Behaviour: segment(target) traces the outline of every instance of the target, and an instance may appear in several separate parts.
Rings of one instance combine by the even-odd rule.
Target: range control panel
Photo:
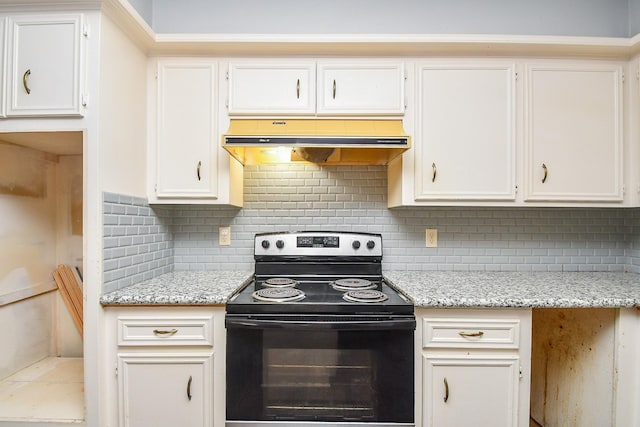
[[[339,242],[340,240],[339,236],[297,236],[297,247],[315,247],[319,248],[328,247],[338,248],[340,246]]]
[[[382,257],[382,238],[380,234],[368,233],[338,232],[293,232],[291,233],[264,233],[256,234],[254,252],[256,256],[264,255],[277,256],[373,256]]]

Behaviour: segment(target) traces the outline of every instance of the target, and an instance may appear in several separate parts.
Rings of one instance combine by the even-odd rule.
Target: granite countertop
[[[387,271],[384,276],[414,301],[416,307],[434,308],[441,307],[514,307],[537,308],[565,307],[631,307],[640,306],[640,275],[629,273],[591,273],[585,272],[567,273],[459,272]],[[245,271],[175,271],[142,283],[103,295],[100,300],[102,305],[224,305],[231,294],[251,278],[253,272]]]
[[[224,305],[229,297],[234,291],[247,282],[252,276],[252,272],[246,271],[174,271],[157,277],[148,281],[102,295],[100,301],[101,305]]]
[[[629,273],[583,272],[565,273],[467,272],[389,271],[385,273],[385,277],[412,299],[417,307],[481,307],[576,308],[633,307],[640,306],[640,275]]]

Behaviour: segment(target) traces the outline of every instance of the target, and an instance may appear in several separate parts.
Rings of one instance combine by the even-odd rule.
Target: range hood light
[[[291,161],[292,147],[279,146],[277,147],[273,147],[266,149],[260,151],[261,154],[267,158],[271,158],[280,163],[288,163]]]
[[[385,165],[411,147],[411,139],[404,131],[401,119],[301,119],[279,120],[257,119],[232,119],[226,134],[222,136],[222,145],[232,156],[245,165],[298,162],[303,161],[320,164],[369,165]]]

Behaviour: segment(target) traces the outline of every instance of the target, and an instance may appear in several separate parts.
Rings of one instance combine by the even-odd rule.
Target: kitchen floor
[[[71,358],[49,357],[20,371],[0,382],[0,421],[21,421],[74,422],[84,419],[84,391],[83,358]]]

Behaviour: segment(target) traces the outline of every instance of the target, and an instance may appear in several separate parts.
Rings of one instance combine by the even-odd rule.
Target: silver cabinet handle
[[[199,161],[197,165],[197,177],[198,181],[201,181],[201,161]]]
[[[333,83],[333,92],[332,90],[333,99],[337,98],[336,97],[336,92],[337,88],[336,81],[334,78]]]
[[[27,94],[30,94],[31,90],[28,86],[28,77],[30,76],[31,72],[30,68],[29,70],[28,68],[23,75],[23,86]]]
[[[483,331],[479,331],[474,333],[469,333],[461,331],[459,334],[462,337],[481,337],[485,334],[484,333]]]
[[[444,381],[445,392],[444,399],[443,399],[445,403],[448,401],[449,395],[449,387],[448,382],[445,376]]]
[[[187,384],[187,388],[186,393],[189,401],[193,400],[192,399],[191,390],[192,379],[192,376],[190,376]]]
[[[432,182],[435,182],[437,174],[437,168],[435,162],[432,165],[433,174],[432,175]]]
[[[297,99],[300,99],[300,79],[297,79],[296,90]]]
[[[169,330],[164,330],[154,329],[153,332],[155,335],[162,336],[171,336],[177,333],[179,331],[178,330],[174,328]]]
[[[544,183],[546,182],[548,175],[548,169],[546,165],[546,164],[543,163],[542,166],[544,174],[541,182]]]

